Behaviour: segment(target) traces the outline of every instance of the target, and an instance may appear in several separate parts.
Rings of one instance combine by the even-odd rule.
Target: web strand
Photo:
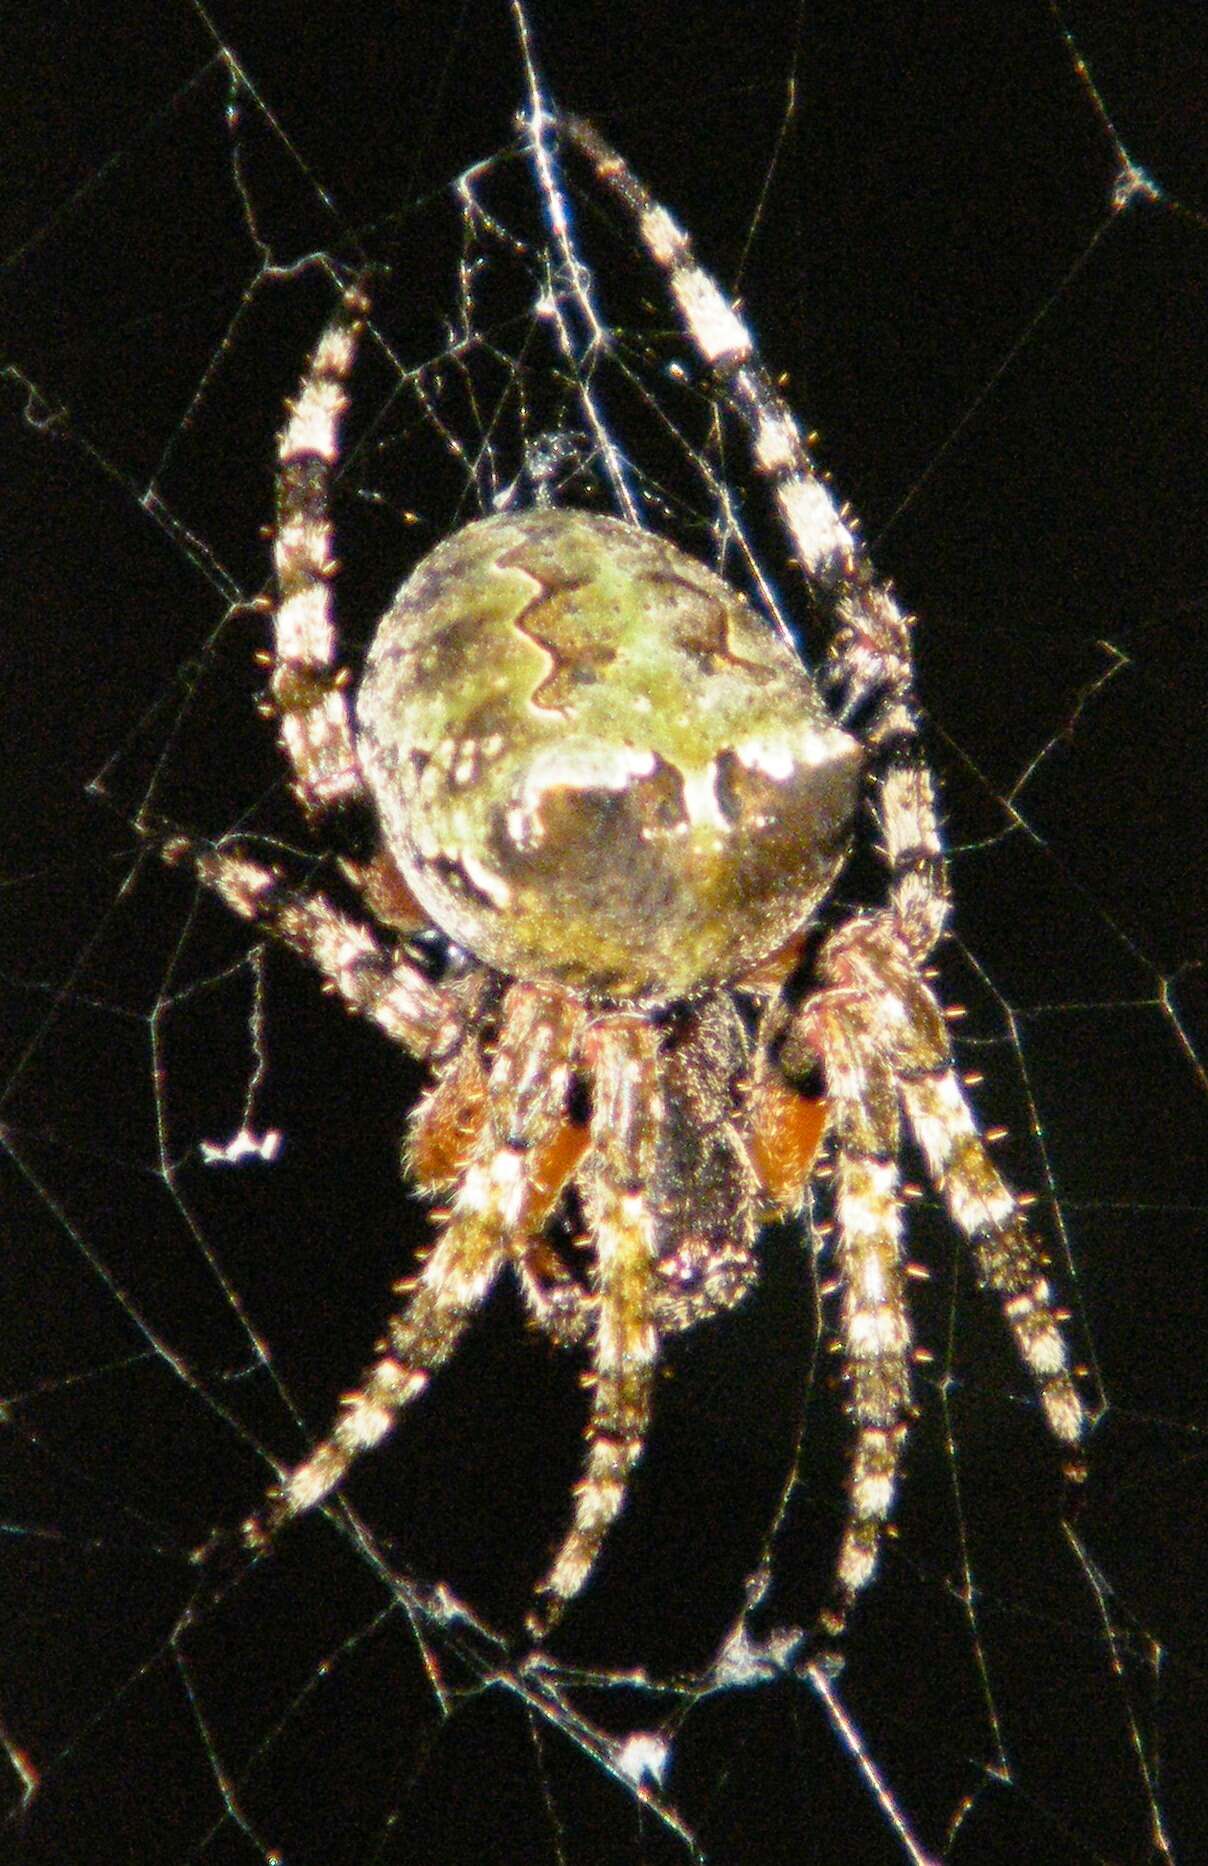
[[[948,50],[810,26],[740,44],[730,8],[699,8],[675,42],[615,17],[607,41],[504,5],[428,39],[416,18],[341,15],[339,55],[238,37],[197,9],[160,9],[133,87],[109,47],[68,47],[53,78],[15,55],[29,197],[6,253],[0,428],[10,452],[12,845],[4,860],[0,1133],[10,1305],[3,1374],[8,1652],[0,1702],[1,1816],[31,1862],[72,1857],[85,1809],[145,1857],[283,1862],[456,1857],[461,1814],[520,1857],[711,1862],[757,1850],[819,1860],[842,1831],[855,1860],[933,1862],[1051,1849],[1118,1861],[1192,1859],[1196,1819],[1181,1759],[1197,1727],[1199,1347],[1191,1299],[1205,1227],[1203,997],[1193,887],[1204,561],[1190,443],[1203,376],[1193,310],[1208,248],[1194,167],[1158,142],[1101,27],[1021,9],[1002,45],[957,33],[969,77],[932,88]],[[739,1312],[675,1345],[655,1396],[655,1434],[595,1583],[536,1663],[515,1643],[578,1463],[585,1403],[570,1356],[548,1354],[501,1297],[380,1459],[260,1565],[201,1576],[190,1553],[318,1440],[340,1386],[372,1355],[372,1321],[429,1236],[396,1154],[422,1075],[144,850],[132,824],[240,846],[299,889],[342,887],[338,862],[317,863],[258,703],[275,437],[304,353],[367,260],[376,274],[333,499],[346,643],[354,663],[404,570],[461,522],[539,502],[582,504],[649,524],[731,578],[812,658],[822,638],[729,417],[661,300],[633,230],[560,158],[552,126],[560,104],[591,112],[683,222],[735,301],[919,626],[920,689],[951,854],[956,930],[938,959],[961,1066],[1068,1300],[1093,1430],[1086,1499],[1064,1497],[1030,1393],[951,1243],[938,1200],[906,1187],[917,1335],[930,1353],[884,1580],[828,1670],[808,1642],[842,1526],[843,1428],[832,1373],[827,1180],[805,1228],[765,1238],[761,1287]],[[875,901],[873,860],[844,877],[844,910]],[[416,948],[417,993],[441,958]],[[1153,87],[1178,112],[1178,70]]]

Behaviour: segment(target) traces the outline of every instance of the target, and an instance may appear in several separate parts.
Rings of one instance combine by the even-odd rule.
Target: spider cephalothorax
[[[456,532],[413,570],[377,629],[354,710],[335,650],[327,490],[365,299],[350,287],[308,366],[280,442],[272,696],[302,806],[312,819],[353,800],[369,806],[380,836],[378,854],[351,874],[384,937],[239,853],[172,844],[229,904],[312,961],[353,1008],[430,1066],[433,1084],[412,1120],[407,1159],[416,1186],[446,1203],[436,1244],[391,1317],[381,1349],[326,1439],[276,1487],[242,1532],[252,1548],[327,1495],[451,1354],[501,1269],[512,1269],[534,1320],[556,1341],[589,1355],[593,1376],[588,1447],[571,1523],[542,1583],[546,1624],[585,1583],[646,1436],[660,1339],[738,1302],[756,1274],[759,1224],[802,1207],[824,1126],[833,1138],[839,1332],[855,1437],[846,1524],[826,1624],[834,1630],[871,1574],[891,1511],[910,1410],[911,1340],[897,1168],[903,1116],[986,1285],[997,1293],[1054,1435],[1073,1447],[1084,1420],[1038,1248],[988,1155],[954,1069],[944,1019],[923,972],[946,922],[947,891],[931,781],[918,747],[908,620],[875,576],[738,319],[667,214],[589,124],[566,118],[560,130],[633,222],[719,395],[742,421],[817,611],[832,624],[824,677],[836,714],[775,629],[715,574],[660,537],[605,516],[548,508],[488,518]],[[813,923],[840,870],[865,772],[888,874],[887,903],[819,933]],[[407,938],[431,928],[444,937],[451,963],[438,979]],[[565,1244],[571,1214],[589,1250]]]

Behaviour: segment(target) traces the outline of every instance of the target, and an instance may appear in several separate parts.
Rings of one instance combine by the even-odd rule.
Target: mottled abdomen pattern
[[[573,510],[539,510],[472,523],[433,550],[403,584],[374,638],[357,704],[359,751],[392,854],[424,908],[458,943],[500,971],[609,998],[668,1000],[740,975],[778,948],[805,923],[832,884],[845,852],[862,762],[858,744],[831,720],[806,670],[769,623],[715,574],[664,539],[610,518]]]

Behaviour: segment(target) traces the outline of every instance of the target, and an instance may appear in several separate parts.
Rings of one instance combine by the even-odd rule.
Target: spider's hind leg
[[[995,1168],[951,1061],[947,1056],[933,1069],[901,1084],[908,1122],[951,1217],[972,1249],[980,1285],[998,1297],[1020,1359],[1032,1377],[1052,1436],[1073,1450],[1082,1439],[1086,1421],[1085,1409],[1074,1379],[1063,1328],[1067,1313],[1057,1308],[1046,1272],[1047,1259],[1026,1221],[1019,1201]],[[1076,1457],[1068,1465],[1066,1474],[1077,1479],[1084,1473]]]
[[[1034,1379],[1050,1430],[1061,1443],[1074,1449],[1083,1435],[1085,1417],[1040,1248],[1024,1221],[1020,1203],[996,1170],[957,1077],[943,1011],[909,952],[894,910],[857,918],[827,937],[817,959],[822,987],[793,1017],[785,1044],[785,1064],[798,1068],[809,1054],[819,1058],[825,1074],[838,1153],[836,1262],[842,1294],[841,1336],[857,1436],[849,1488],[849,1517],[838,1564],[836,1609],[822,1617],[822,1630],[837,1634],[858,1592],[870,1578],[889,1517],[910,1414],[909,1371],[911,1352],[896,1165],[901,1108],[950,1215],[972,1250],[981,1284],[998,1295],[1022,1361]]]

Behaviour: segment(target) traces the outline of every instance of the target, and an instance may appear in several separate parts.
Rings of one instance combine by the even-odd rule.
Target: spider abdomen
[[[428,554],[402,586],[374,638],[357,706],[358,750],[392,853],[422,905],[455,941],[501,971],[609,997],[672,998],[743,974],[803,926],[833,881],[843,856],[859,778],[860,748],[830,718],[805,668],[772,628],[722,579],[664,539],[609,518],[572,510],[538,510],[471,523]]]

